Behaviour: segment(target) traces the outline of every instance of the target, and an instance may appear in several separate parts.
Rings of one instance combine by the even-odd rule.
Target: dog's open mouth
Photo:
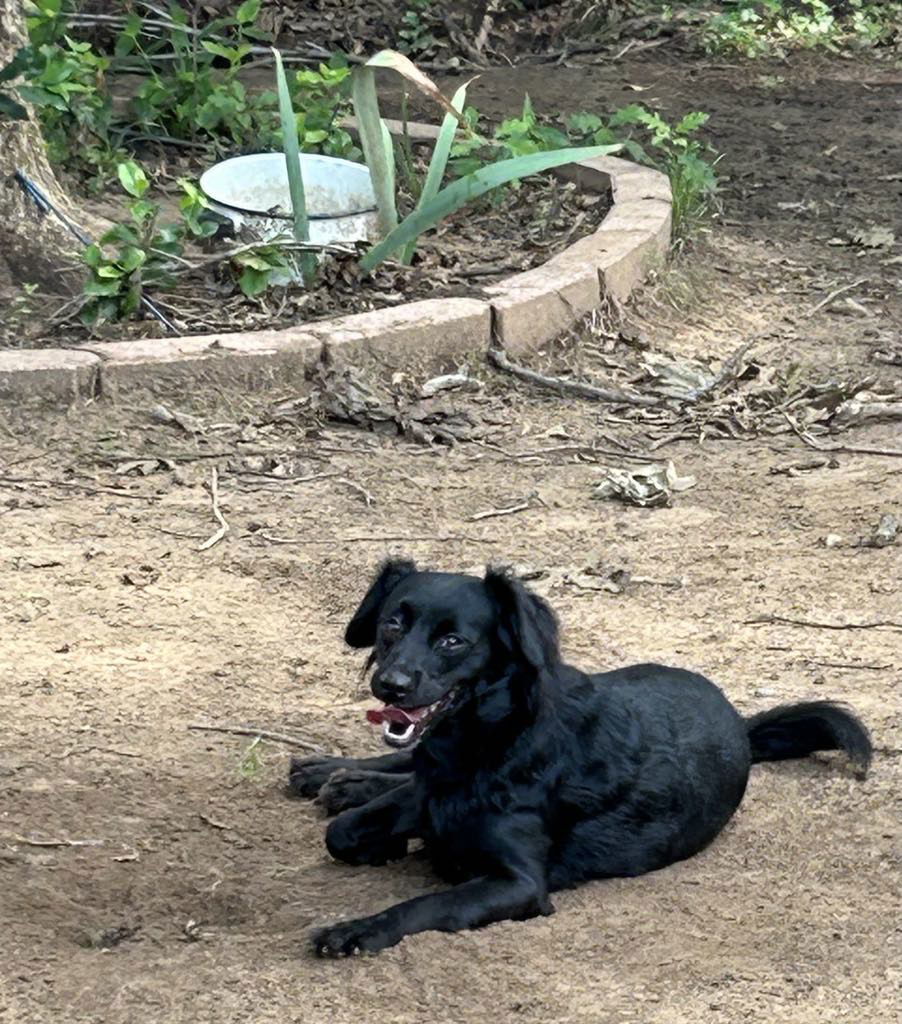
[[[366,718],[370,723],[382,726],[383,739],[388,745],[399,748],[408,746],[418,739],[429,722],[450,700],[450,693],[434,703],[414,708],[402,708],[387,704],[381,708],[369,709],[366,713]]]

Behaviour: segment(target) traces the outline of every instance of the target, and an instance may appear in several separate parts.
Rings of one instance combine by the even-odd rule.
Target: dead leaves
[[[614,499],[645,508],[668,506],[671,502],[673,494],[687,490],[696,485],[696,478],[692,476],[679,476],[672,461],[660,463],[650,463],[625,469],[621,468],[604,468],[602,481],[594,487],[593,497],[600,500]]]
[[[377,433],[400,436],[421,444],[453,445],[459,442],[481,439],[489,429],[477,416],[473,408],[458,403],[446,392],[466,387],[479,387],[479,382],[461,373],[433,378],[412,394],[401,380],[391,387],[367,380],[361,373],[351,368],[339,368],[324,362],[316,369],[313,391],[307,399],[284,404],[276,410],[276,415],[295,415],[303,409],[326,421],[347,424]]]

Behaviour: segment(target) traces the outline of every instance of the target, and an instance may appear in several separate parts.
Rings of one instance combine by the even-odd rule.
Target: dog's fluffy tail
[[[868,731],[855,715],[834,703],[827,701],[817,701],[776,707],[749,717],[746,721],[753,763],[802,758],[816,751],[843,750],[863,774],[868,770],[872,755],[872,745]]]

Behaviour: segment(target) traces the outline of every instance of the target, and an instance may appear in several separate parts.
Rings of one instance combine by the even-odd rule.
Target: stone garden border
[[[624,303],[652,266],[662,264],[669,251],[672,221],[672,194],[667,175],[616,157],[603,157],[561,167],[556,173],[587,191],[613,194],[613,206],[595,233],[582,238],[544,264],[483,289],[482,297],[426,300],[285,329],[100,343],[69,349],[0,350],[0,403],[63,406],[87,400],[143,392],[173,399],[204,387],[250,391],[270,385],[302,384],[326,348],[335,363],[375,363],[388,370],[421,368],[436,372],[454,370],[465,356],[499,344],[514,358],[542,347],[600,305],[605,296]]]

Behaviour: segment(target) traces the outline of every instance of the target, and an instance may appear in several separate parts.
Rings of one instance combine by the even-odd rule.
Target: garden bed
[[[465,208],[421,243],[413,266],[385,262],[370,276],[359,271],[354,250],[327,253],[313,288],[297,286],[273,289],[256,299],[249,299],[237,288],[233,276],[221,274],[221,263],[210,262],[210,254],[196,253],[196,269],[180,278],[175,290],[152,297],[185,334],[226,333],[294,327],[331,317],[371,311],[422,299],[482,296],[484,288],[516,273],[534,268],[596,230],[611,207],[610,194],[587,193],[551,174],[532,178],[497,195],[493,201]],[[80,322],[77,303],[67,302],[48,316],[47,299],[36,295],[22,304],[19,316],[10,310],[0,330],[0,348],[70,348],[91,342],[172,336],[159,321],[149,316],[92,330]],[[233,242],[216,244],[224,259]]]

